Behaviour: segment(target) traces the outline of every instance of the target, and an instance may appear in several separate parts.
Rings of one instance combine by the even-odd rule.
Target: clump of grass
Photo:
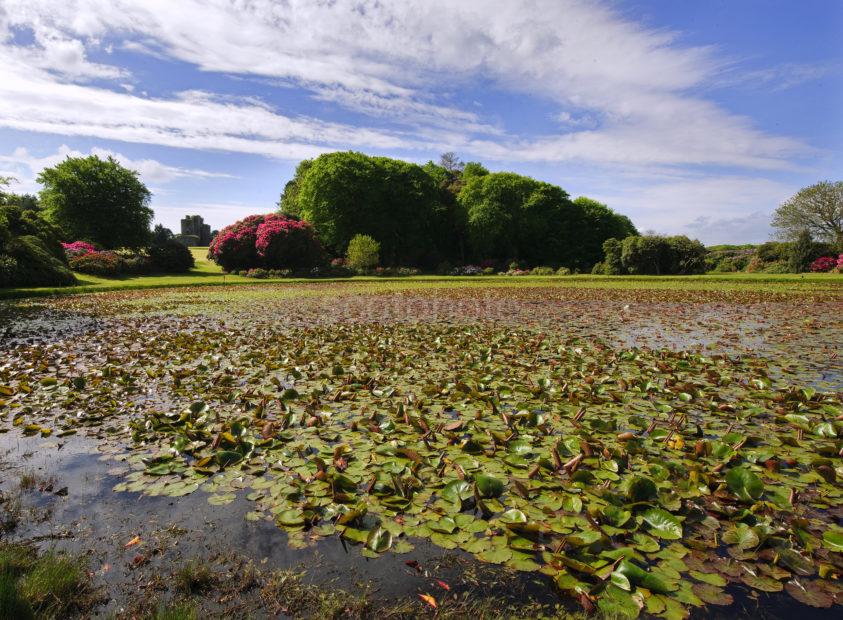
[[[21,577],[18,587],[24,598],[32,604],[33,608],[44,615],[63,616],[71,609],[82,606],[88,591],[88,579],[82,562],[67,555],[49,552],[39,558],[30,569]]]
[[[214,574],[206,564],[196,559],[192,559],[178,568],[174,574],[174,578],[177,589],[182,592],[188,594],[200,593],[209,589],[214,585],[216,578]]]
[[[22,545],[0,543],[0,620],[24,619],[36,617],[64,617],[72,612],[86,609],[94,604],[84,563],[65,554],[49,552],[39,557],[34,548]]]
[[[262,598],[274,612],[296,617],[308,617],[332,620],[343,618],[353,619],[371,616],[372,606],[367,588],[361,594],[355,595],[348,592],[319,586],[304,584],[303,574],[292,570],[280,570],[272,573],[261,591]]]
[[[186,603],[175,603],[166,605],[160,605],[152,615],[150,620],[197,620],[197,614],[193,605]]]
[[[34,472],[25,471],[20,475],[19,484],[19,488],[23,491],[30,491],[34,489],[38,480],[37,476]]]
[[[20,593],[17,588],[16,579],[12,573],[8,572],[0,572],[0,620],[29,620],[35,617],[32,607],[29,603]]]

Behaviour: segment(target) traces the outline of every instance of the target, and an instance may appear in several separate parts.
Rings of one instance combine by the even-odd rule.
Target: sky
[[[451,150],[465,161],[480,161],[493,171],[510,170],[559,185],[573,197],[587,195],[630,217],[641,231],[688,235],[709,244],[762,242],[771,238],[770,217],[777,206],[802,187],[823,180],[843,180],[843,0],[460,0],[203,0],[0,0],[0,176],[14,176],[13,192],[38,192],[37,173],[71,155],[110,155],[137,171],[151,191],[155,220],[177,231],[184,214],[199,214],[216,229],[252,213],[275,211],[279,194],[301,159],[347,149],[423,163]]]

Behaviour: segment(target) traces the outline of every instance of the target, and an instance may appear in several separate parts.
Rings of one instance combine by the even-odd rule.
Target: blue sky
[[[588,195],[631,217],[640,229],[696,237],[707,243],[764,241],[770,237],[769,218],[776,206],[803,186],[825,179],[840,181],[843,161],[843,3],[837,0],[621,1],[406,0],[401,2],[238,1],[0,0],[0,174],[17,178],[12,190],[37,192],[36,173],[71,154],[111,154],[138,171],[152,191],[156,220],[176,230],[183,214],[198,213],[217,228],[251,213],[270,211],[299,160],[333,150],[351,149],[423,162],[449,150],[495,170],[512,170],[561,185],[573,196]]]

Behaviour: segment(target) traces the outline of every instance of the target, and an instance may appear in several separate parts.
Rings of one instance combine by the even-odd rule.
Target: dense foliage
[[[349,243],[346,255],[346,263],[351,269],[360,270],[367,270],[378,266],[379,262],[380,244],[373,238],[367,235],[356,235]]]
[[[96,251],[79,254],[70,257],[69,262],[72,269],[77,272],[104,277],[114,277],[126,272],[126,266],[122,257],[117,252],[105,250],[107,251]]]
[[[843,181],[833,182],[824,181],[802,189],[778,208],[775,213],[772,224],[786,238],[797,238],[803,231],[807,231],[811,236],[819,240],[839,245],[843,243]]]
[[[602,273],[608,275],[688,275],[705,273],[707,250],[699,241],[683,236],[666,237],[653,235],[630,236],[620,241],[616,239],[607,240],[604,244],[604,261],[594,267],[594,273]]]
[[[491,173],[478,163],[460,163],[453,154],[444,155],[439,164],[431,162],[423,166],[383,157],[370,157],[356,152],[335,152],[302,162],[284,189],[279,204],[284,212],[294,214],[312,223],[328,252],[341,257],[356,234],[368,235],[380,243],[380,262],[387,266],[416,265],[430,269],[438,265],[462,264],[491,260],[503,264],[512,259],[523,260],[532,266],[545,264],[587,269],[600,258],[600,249],[605,238],[637,234],[630,221],[597,202],[584,198],[572,202],[562,188],[513,173]]]
[[[25,209],[15,204],[2,204],[3,195],[0,195],[0,287],[9,286],[60,286],[72,284],[76,281],[67,266],[64,250],[61,244],[61,231],[45,219],[37,212],[30,209]]]
[[[222,229],[209,245],[208,257],[219,264],[227,271],[237,271],[255,268],[284,269],[302,269],[315,267],[323,262],[323,251],[311,225],[294,217],[281,214],[251,215]]]
[[[151,266],[154,271],[164,273],[181,273],[186,272],[193,268],[195,263],[193,256],[189,249],[177,240],[173,239],[165,239],[151,245],[148,250]]]
[[[40,193],[40,200],[48,220],[63,228],[69,237],[93,242],[107,249],[125,247],[138,248],[144,246],[149,240],[149,230],[153,214],[148,205],[151,194],[140,180],[137,172],[125,168],[111,157],[104,160],[93,155],[88,157],[68,158],[53,167],[44,169],[38,176],[38,180],[44,187]]]

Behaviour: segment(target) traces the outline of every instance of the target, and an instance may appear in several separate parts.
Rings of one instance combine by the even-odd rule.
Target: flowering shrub
[[[828,272],[837,267],[839,259],[828,256],[824,256],[818,258],[810,264],[810,271],[815,272]]]
[[[289,269],[274,269],[252,268],[250,269],[239,272],[239,275],[250,278],[261,279],[273,278],[273,279],[290,277],[293,272]]]
[[[312,268],[322,261],[323,252],[310,224],[284,215],[274,214],[250,216],[222,229],[212,241],[209,247],[208,258],[218,263],[228,272],[256,268],[283,269]]]
[[[87,254],[92,252],[96,252],[96,248],[89,243],[82,241],[75,241],[70,243],[61,243],[67,257],[69,258],[76,256]]]
[[[267,216],[264,215],[252,215],[222,229],[210,243],[207,257],[220,265],[225,271],[242,270],[258,266],[263,262],[256,249],[257,230]]]
[[[124,268],[123,260],[117,253],[110,251],[94,251],[69,257],[69,262],[71,269],[83,273],[101,276],[116,276],[123,272]]]
[[[837,260],[836,267],[836,271],[841,272],[843,272],[843,254],[840,254]]]
[[[475,265],[466,265],[459,267],[455,268],[451,273],[451,275],[460,276],[468,276],[483,275],[483,267]]]
[[[316,267],[322,260],[323,251],[311,225],[307,222],[290,218],[282,214],[269,214],[257,228],[255,246],[258,255],[267,267],[274,268],[290,268],[295,269]]]

